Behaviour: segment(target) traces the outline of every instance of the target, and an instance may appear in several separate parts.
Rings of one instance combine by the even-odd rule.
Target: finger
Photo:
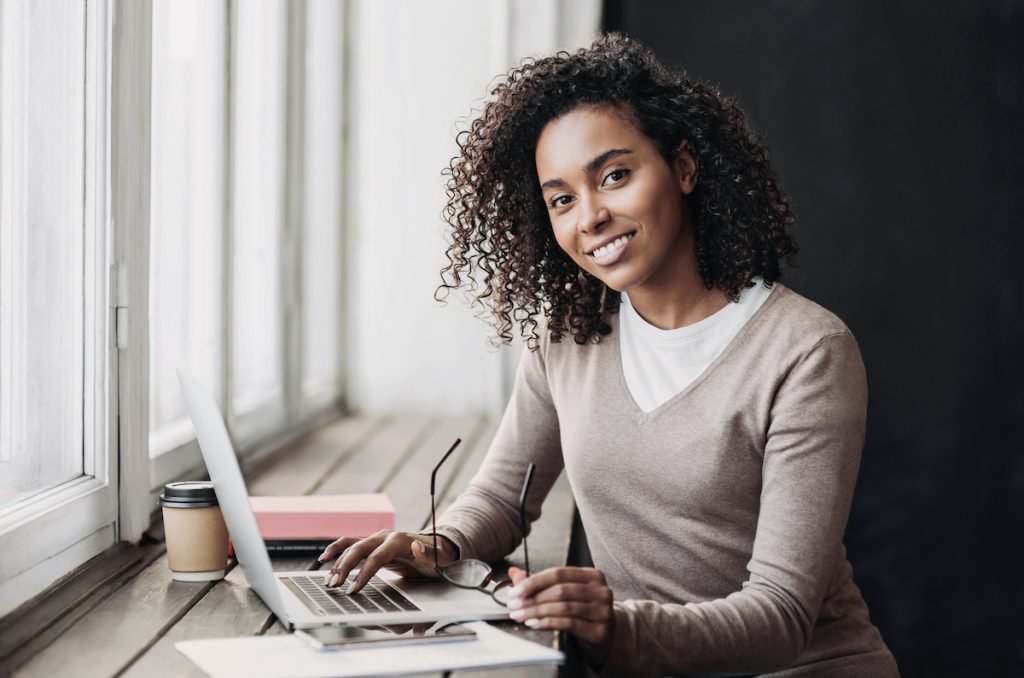
[[[528,576],[525,570],[513,566],[508,569],[508,575],[513,584],[516,585],[523,581]]]
[[[402,550],[410,548],[408,544],[404,544],[398,534],[392,534],[384,540],[382,544],[371,552],[366,558],[356,577],[345,592],[349,594],[355,593],[362,589],[383,565],[392,561],[401,554]]]
[[[596,644],[606,642],[606,637],[608,632],[607,625],[603,624],[583,621],[577,619],[564,617],[546,617],[537,619],[529,619],[524,624],[530,628],[545,630],[559,630],[566,631],[585,641]]]
[[[524,621],[532,619],[554,618],[559,617],[572,618],[587,622],[604,623],[609,621],[613,613],[611,607],[596,603],[569,601],[559,601],[526,607],[514,610],[510,610],[509,615],[514,621]]]
[[[525,598],[533,597],[538,592],[560,583],[587,583],[605,585],[603,572],[594,568],[566,567],[557,567],[548,569],[528,577],[516,585],[510,592],[512,597]]]
[[[537,604],[561,601],[574,601],[610,605],[612,601],[612,592],[607,586],[591,584],[564,583],[555,585],[537,592],[534,596],[527,598],[511,596],[508,604],[510,609],[515,609]]]
[[[414,570],[418,574],[424,576],[437,576],[435,570],[435,565],[439,565],[441,561],[435,558],[435,553],[432,547],[419,541],[413,541],[411,545],[412,560],[407,563],[410,569]]]
[[[318,558],[319,563],[325,562],[330,559],[335,557],[335,555],[345,550],[350,545],[360,540],[358,538],[350,537],[342,537],[329,544]]]
[[[330,587],[336,586],[345,581],[352,569],[377,548],[377,543],[371,538],[367,538],[349,546],[331,569],[324,585]]]

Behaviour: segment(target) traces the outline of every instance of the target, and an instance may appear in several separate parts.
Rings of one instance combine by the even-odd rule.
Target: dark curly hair
[[[448,257],[435,297],[441,301],[454,289],[466,287],[472,303],[496,325],[498,343],[510,343],[515,322],[533,351],[538,346],[537,315],[544,312],[552,341],[557,342],[568,331],[579,345],[610,333],[609,314],[618,311],[618,295],[609,295],[605,284],[582,269],[557,245],[542,196],[535,163],[536,140],[547,123],[581,106],[614,106],[654,143],[669,163],[686,140],[699,169],[696,190],[688,198],[700,277],[707,289],[719,288],[734,302],[758,275],[769,286],[779,279],[781,262],[793,266],[798,247],[788,231],[795,218],[759,137],[749,129],[744,112],[714,89],[662,64],[650,50],[626,36],[611,33],[573,54],[561,52],[539,60],[526,59],[495,87],[481,114],[457,136],[460,152],[445,170],[448,200],[442,215],[452,228]]]

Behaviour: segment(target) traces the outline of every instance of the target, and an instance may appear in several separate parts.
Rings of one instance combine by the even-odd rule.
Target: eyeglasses
[[[455,560],[443,567],[439,565],[436,524],[435,481],[438,470],[461,442],[461,438],[456,440],[432,471],[430,488],[431,498],[434,558],[435,562],[434,566],[435,572],[449,583],[460,588],[479,590],[490,595],[494,601],[504,606],[508,604],[511,582],[507,579],[497,580],[493,568],[487,563],[477,559],[465,559]],[[519,500],[519,513],[520,525],[523,536],[523,545],[526,574],[530,574],[528,551],[526,539],[525,502],[535,467],[534,463],[529,463],[526,472]],[[491,583],[496,585],[489,589]]]

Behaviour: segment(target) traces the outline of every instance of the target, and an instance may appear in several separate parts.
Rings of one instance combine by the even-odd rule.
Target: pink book
[[[296,540],[331,541],[341,536],[364,537],[383,529],[394,530],[394,508],[385,493],[365,494],[288,496],[250,496],[250,502],[263,538],[270,541],[292,541]]]

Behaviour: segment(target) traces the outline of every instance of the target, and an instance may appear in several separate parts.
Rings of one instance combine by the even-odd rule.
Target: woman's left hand
[[[603,664],[615,632],[615,618],[613,610],[613,595],[600,569],[558,566],[527,577],[525,572],[517,568],[510,568],[509,575],[514,585],[508,605],[511,618],[534,629],[548,629],[568,631],[591,647],[586,648],[598,665]]]

